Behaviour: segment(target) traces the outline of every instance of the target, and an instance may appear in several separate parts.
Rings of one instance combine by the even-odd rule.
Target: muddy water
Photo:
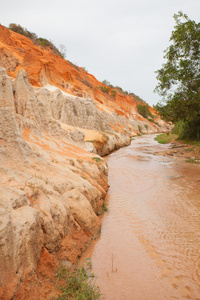
[[[167,145],[160,145],[155,142],[153,135],[137,137],[130,146],[119,150],[108,157],[110,187],[107,200],[108,202],[109,212],[104,215],[102,222],[102,232],[100,237],[85,254],[83,259],[91,256],[93,267],[93,271],[97,277],[97,283],[108,300],[115,299],[157,300],[168,299],[200,299],[200,166],[178,161],[162,156],[153,155],[154,151],[166,150]]]

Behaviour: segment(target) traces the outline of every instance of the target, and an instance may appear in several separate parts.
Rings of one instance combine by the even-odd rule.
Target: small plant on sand
[[[108,210],[108,208],[105,202],[104,202],[102,206],[102,210],[103,212],[107,212]]]
[[[86,142],[95,143],[95,140],[86,140]]]
[[[141,135],[141,130],[142,130],[140,125],[138,125],[138,130]]]
[[[190,158],[185,161],[189,163],[200,164],[200,160],[191,158]]]
[[[97,157],[95,157],[91,158],[97,162],[100,162],[101,160],[101,158]]]
[[[116,99],[117,91],[115,90],[111,90],[111,94],[114,99]]]
[[[77,299],[78,300],[91,300],[100,299],[101,294],[100,293],[99,289],[95,284],[93,281],[93,274],[91,277],[83,266],[79,268],[73,267],[69,268],[62,265],[61,265],[56,275],[57,279],[56,288],[61,292],[59,296],[58,297],[54,297],[53,300]]]

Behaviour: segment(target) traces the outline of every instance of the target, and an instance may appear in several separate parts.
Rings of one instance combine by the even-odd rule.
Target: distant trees
[[[172,32],[170,40],[171,44],[165,51],[165,55],[164,57],[167,61],[160,70],[157,71],[157,76],[158,84],[155,90],[158,94],[162,96],[162,100],[154,107],[161,115],[164,119],[174,122],[181,122],[182,125],[177,127],[181,128],[181,136],[184,138],[200,139],[200,23],[196,23],[188,18],[188,16],[180,12],[174,15],[175,22],[174,31]]]

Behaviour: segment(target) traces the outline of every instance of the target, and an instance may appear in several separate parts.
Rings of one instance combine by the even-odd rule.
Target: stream
[[[92,263],[92,270],[97,278],[96,283],[107,300],[133,299],[137,300],[188,299],[200,299],[200,166],[188,163],[161,155],[154,155],[155,151],[166,150],[169,145],[162,145],[153,140],[156,135],[147,135],[136,137],[129,146],[110,154],[107,158],[109,169],[109,190],[106,200],[108,204],[109,211],[105,213],[102,219],[102,231],[100,237],[96,239],[84,254],[82,260],[90,256]]]

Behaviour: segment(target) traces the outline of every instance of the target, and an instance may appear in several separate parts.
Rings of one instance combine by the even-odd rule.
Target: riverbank
[[[161,152],[155,152],[155,154],[160,155],[172,157],[176,160],[187,161],[185,162],[199,164],[200,162],[200,141],[199,143],[194,141],[186,141],[180,140],[178,139],[178,135],[172,134],[162,134],[158,136],[154,139],[161,143],[166,144],[164,143],[169,143],[169,145],[168,149]]]

